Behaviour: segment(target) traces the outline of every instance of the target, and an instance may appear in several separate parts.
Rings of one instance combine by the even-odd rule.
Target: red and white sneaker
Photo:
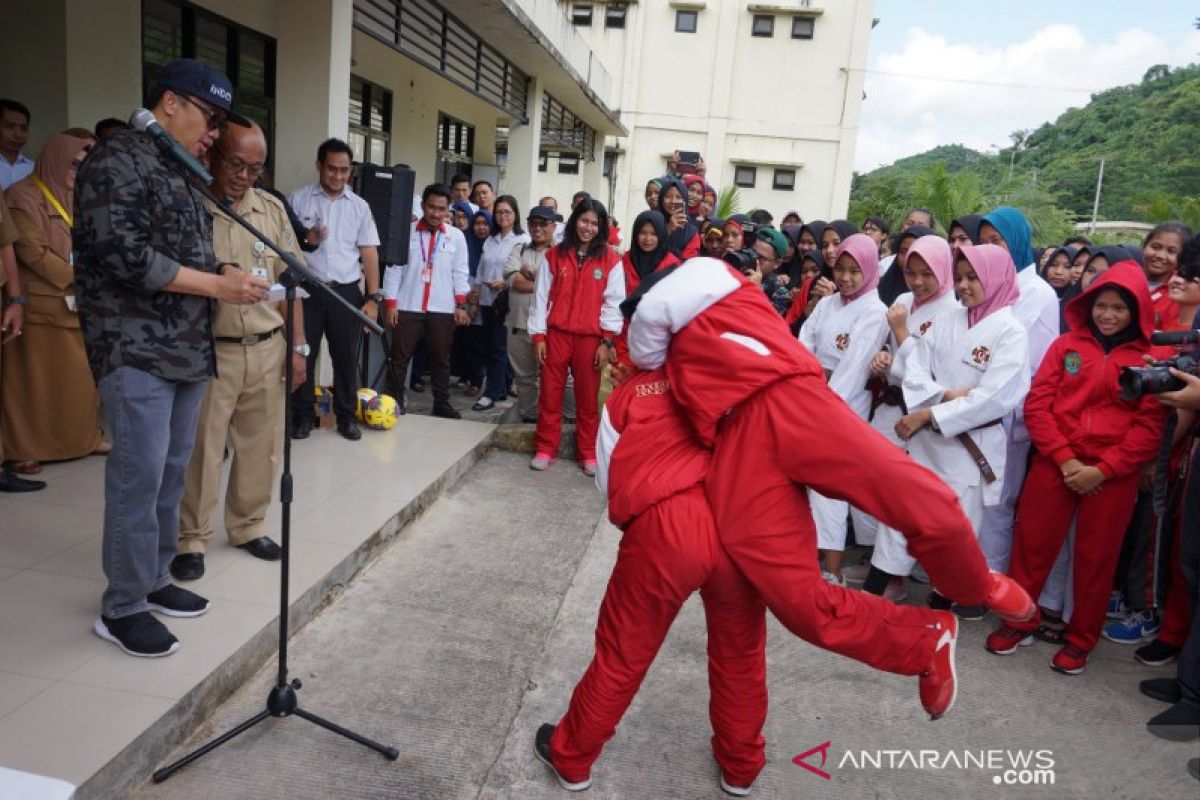
[[[992,571],[989,576],[989,581],[984,604],[1004,621],[1025,622],[1032,619],[1037,611],[1037,606],[1024,589],[1008,576]]]
[[[1088,658],[1089,652],[1073,644],[1068,643],[1061,648],[1052,659],[1050,666],[1054,671],[1068,675],[1078,675],[1084,672]]]
[[[530,463],[530,469],[537,471],[544,471],[550,468],[554,462],[554,457],[548,453],[538,452]]]
[[[938,620],[937,627],[941,634],[929,665],[920,677],[919,688],[922,705],[933,720],[941,719],[953,707],[957,694],[957,682],[955,664],[956,647],[958,632],[958,619],[952,612],[935,612]]]
[[[1009,655],[1015,653],[1019,647],[1030,646],[1035,642],[1032,634],[1025,631],[1021,631],[1007,625],[1003,625],[990,634],[985,641],[985,648],[990,652],[997,655]]]

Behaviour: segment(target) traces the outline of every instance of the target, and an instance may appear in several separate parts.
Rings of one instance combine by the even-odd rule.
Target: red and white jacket
[[[720,419],[741,402],[776,381],[797,375],[812,375],[825,384],[824,371],[817,359],[791,335],[789,328],[761,290],[721,260],[704,257],[689,260],[643,295],[628,328],[628,344],[631,361],[641,369],[654,370],[664,365],[677,401],[686,409],[702,443],[711,447]]]
[[[608,498],[610,520],[622,530],[646,510],[676,494],[703,483],[707,475],[710,451],[699,443],[685,411],[675,400],[665,371],[661,369],[636,374],[617,386],[608,397],[602,414],[597,443],[597,486]]]
[[[621,333],[624,321],[619,308],[626,296],[624,272],[620,265],[620,256],[608,246],[604,248],[601,255],[587,259],[580,267],[575,253],[566,251],[562,246],[554,246],[546,254],[546,264],[538,273],[526,329],[534,342],[543,341],[548,331],[600,337],[607,335],[614,337]]]
[[[454,313],[456,305],[465,303],[469,290],[469,275],[467,245],[462,232],[456,227],[444,224],[432,232],[421,218],[411,229],[408,264],[403,266],[391,265],[384,272],[382,287],[386,307],[408,312]]]

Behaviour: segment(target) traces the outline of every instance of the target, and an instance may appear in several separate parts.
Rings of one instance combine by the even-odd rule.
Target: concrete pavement
[[[492,452],[291,641],[293,674],[306,682],[299,699],[306,709],[400,748],[401,758],[394,763],[297,718],[271,720],[182,771],[165,785],[144,787],[143,798],[561,798],[566,796],[531,752],[533,732],[542,721],[556,721],[591,655],[594,620],[619,540],[590,481],[565,461],[543,475],[527,470],[527,456]],[[768,764],[753,790],[757,798],[1177,798],[1197,796],[1200,786],[1185,773],[1185,761],[1200,754],[1197,743],[1166,743],[1145,732],[1144,721],[1164,706],[1137,693],[1138,679],[1171,674],[1170,668],[1146,669],[1132,660],[1132,649],[1103,642],[1084,675],[1070,679],[1048,670],[1052,647],[1040,643],[1006,659],[985,653],[981,642],[994,623],[964,623],[958,662],[962,688],[955,709],[943,721],[928,723],[917,700],[916,679],[883,674],[804,644],[771,622],[768,656],[771,702],[767,726]],[[704,627],[701,606],[695,597],[685,607],[633,706],[594,771],[591,798],[718,798],[717,771],[709,751]],[[270,664],[194,732],[193,746],[260,710],[275,673]],[[1003,770],[1026,756],[1035,759],[1025,774]],[[1004,780],[1050,780],[1049,761],[1054,785],[1006,785]],[[818,748],[798,767],[791,759],[826,743],[824,765]]]

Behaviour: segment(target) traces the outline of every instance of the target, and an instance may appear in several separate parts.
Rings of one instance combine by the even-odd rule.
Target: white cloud
[[[1177,66],[1193,62],[1200,50],[1200,31],[1193,31],[1174,42],[1136,27],[1122,32],[1108,42],[1088,42],[1080,29],[1072,24],[1054,24],[1032,33],[1028,39],[1002,48],[977,42],[952,41],[918,27],[909,28],[900,51],[872,53],[865,83],[866,93],[856,151],[856,170],[866,171],[941,144],[960,143],[981,151],[1010,144],[1008,136],[1014,130],[1037,127],[1071,107],[1086,105],[1091,94],[1113,86],[1139,82],[1148,67],[1162,63]]]

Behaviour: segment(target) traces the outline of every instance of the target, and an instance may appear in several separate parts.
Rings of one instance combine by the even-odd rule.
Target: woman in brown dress
[[[0,423],[7,458],[13,471],[29,474],[41,471],[39,462],[77,458],[97,451],[103,443],[99,422],[99,399],[74,310],[74,272],[71,260],[71,229],[74,176],[91,142],[61,133],[49,139],[38,156],[33,174],[9,188],[5,197],[20,236],[14,245],[24,292],[28,298],[22,337],[5,346]]]

